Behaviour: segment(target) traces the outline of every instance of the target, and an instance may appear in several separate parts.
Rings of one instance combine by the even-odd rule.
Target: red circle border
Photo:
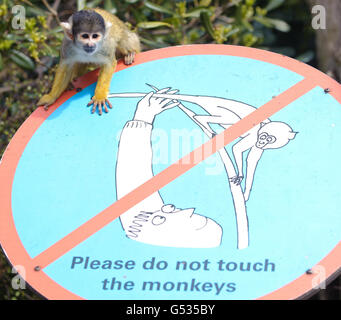
[[[0,169],[0,243],[11,264],[19,269],[22,276],[30,286],[49,299],[84,299],[69,291],[50,278],[43,270],[35,271],[33,260],[28,254],[23,245],[17,232],[12,215],[11,196],[13,181],[18,163],[27,144],[44,121],[60,106],[78,92],[74,90],[65,92],[46,112],[41,108],[37,108],[21,126],[9,144],[2,158]],[[120,61],[117,66],[116,72],[141,64],[156,60],[180,56],[193,55],[224,55],[242,57],[265,62],[276,65],[301,75],[305,78],[312,80],[319,86],[325,89],[329,88],[329,92],[341,105],[341,85],[337,82],[315,68],[288,57],[267,51],[252,48],[237,46],[205,44],[207,45],[191,45],[170,47],[143,52],[137,55],[135,62],[132,66],[126,66]],[[303,275],[284,286],[260,298],[261,299],[295,299],[305,297],[314,290],[312,286],[312,279],[315,273]],[[332,251],[314,267],[324,266],[325,270],[325,279],[330,281],[340,270],[341,266],[339,260],[341,256],[341,240]],[[85,75],[76,81],[75,86],[83,89],[97,81],[98,69]]]

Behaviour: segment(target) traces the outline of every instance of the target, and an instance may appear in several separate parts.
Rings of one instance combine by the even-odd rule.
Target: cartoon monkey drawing
[[[241,138],[233,147],[233,153],[238,171],[238,175],[230,180],[236,184],[240,184],[243,179],[243,153],[249,150],[247,158],[247,162],[246,175],[244,195],[245,201],[248,201],[253,184],[256,167],[264,151],[268,149],[277,149],[282,147],[289,143],[290,140],[294,139],[297,133],[292,131],[291,127],[285,123],[281,122],[271,122],[269,119],[268,122],[263,122],[245,134]]]

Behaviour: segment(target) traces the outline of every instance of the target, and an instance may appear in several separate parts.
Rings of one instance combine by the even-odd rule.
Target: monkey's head
[[[111,22],[106,22],[101,15],[96,12],[92,10],[82,10],[75,13],[69,18],[68,22],[61,23],[61,25],[64,30],[66,37],[73,41],[76,47],[84,51],[85,53],[90,55],[95,53],[101,46],[102,42],[111,26]]]
[[[290,126],[285,123],[281,122],[271,122],[267,123],[262,123],[258,133],[257,141],[255,145],[256,147],[264,150],[269,149],[277,149],[282,147],[289,143],[289,141],[294,139],[297,133],[292,130]]]

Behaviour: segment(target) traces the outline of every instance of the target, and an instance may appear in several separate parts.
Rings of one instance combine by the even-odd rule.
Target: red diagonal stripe
[[[237,138],[277,112],[314,88],[316,84],[313,80],[304,79],[264,105],[226,130],[205,143],[146,182],[95,216],[54,244],[38,255],[33,259],[34,265],[44,268],[98,231],[125,212],[189,170]],[[198,154],[203,155],[198,159]]]

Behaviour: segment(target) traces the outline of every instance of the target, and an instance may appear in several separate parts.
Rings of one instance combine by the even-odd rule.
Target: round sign
[[[111,82],[109,98],[113,108],[101,116],[86,108],[96,85],[97,71],[85,75],[75,83],[82,91],[68,91],[46,112],[40,107],[24,123],[13,138],[4,155],[0,167],[0,241],[8,259],[34,289],[48,299],[193,299],[197,300],[258,299],[290,299],[301,298],[321,287],[338,272],[341,254],[339,205],[341,172],[339,168],[341,131],[341,87],[337,82],[311,67],[287,57],[256,49],[222,45],[193,45],[160,49],[139,54],[131,67],[119,64]]]

